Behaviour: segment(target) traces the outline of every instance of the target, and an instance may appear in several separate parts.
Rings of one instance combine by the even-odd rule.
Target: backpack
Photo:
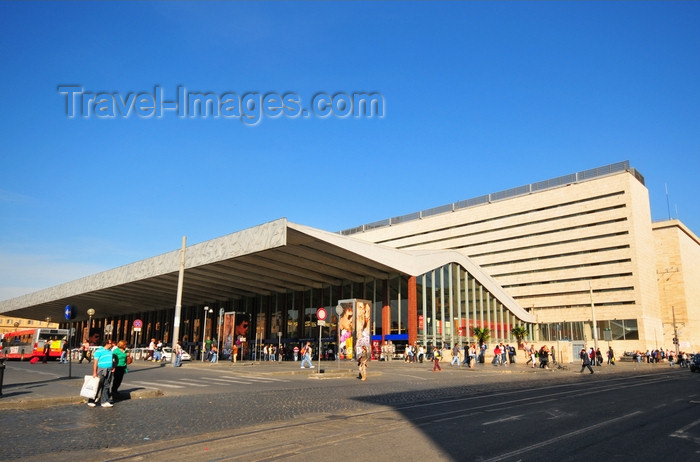
[[[303,357],[306,353],[306,348],[307,347],[303,346],[300,351],[300,352]]]

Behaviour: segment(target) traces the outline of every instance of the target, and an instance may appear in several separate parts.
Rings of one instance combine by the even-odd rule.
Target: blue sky
[[[671,214],[700,234],[700,210],[696,204],[700,141],[700,2],[467,2],[459,3],[185,2],[63,3],[1,2],[0,7],[0,84],[3,89],[0,139],[0,299],[10,298],[179,248],[183,234],[190,245],[279,218],[331,231],[336,231],[627,159],[645,176],[654,220],[669,218],[664,185],[668,185]],[[56,90],[61,85],[79,85],[85,92],[119,94],[153,92],[158,85],[171,100],[180,85],[191,92],[234,93],[295,93],[306,107],[316,93],[377,92],[385,99],[384,117],[263,117],[255,127],[225,117],[124,117],[66,117],[66,97]]]

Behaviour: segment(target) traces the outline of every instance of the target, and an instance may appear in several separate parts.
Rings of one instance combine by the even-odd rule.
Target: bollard
[[[1,399],[3,395],[2,392],[5,366],[4,361],[5,363],[5,358],[1,358],[3,359],[0,359],[0,397]]]

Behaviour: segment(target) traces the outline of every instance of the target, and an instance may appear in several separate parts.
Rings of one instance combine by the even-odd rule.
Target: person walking
[[[366,381],[366,375],[369,358],[369,354],[366,346],[362,346],[362,350],[358,358],[359,377],[362,381]]]
[[[147,354],[144,358],[144,362],[149,360],[154,361],[154,355],[156,344],[155,338],[152,338],[148,346],[147,350]]]
[[[589,353],[584,349],[582,349],[580,355],[582,362],[582,366],[580,372],[581,374],[587,366],[589,370],[592,375],[594,372],[591,366],[591,362]]]
[[[43,351],[43,358],[42,363],[46,364],[47,363],[50,356],[51,342],[52,341],[47,339],[44,344]]]
[[[540,350],[539,353],[540,365],[539,367],[543,369],[549,369],[548,365],[549,359],[549,348],[545,345],[543,345]]]
[[[459,344],[457,343],[456,342],[452,350],[452,359],[450,364],[451,366],[455,365],[460,366],[459,356],[460,352]]]
[[[111,390],[112,399],[119,399],[120,395],[118,390],[122,382],[124,375],[128,372],[127,368],[128,362],[128,354],[126,351],[126,341],[120,339],[112,350],[112,354],[114,357],[114,372]]]
[[[302,352],[302,359],[301,368],[303,369],[305,368],[305,364],[308,364],[309,368],[313,369],[314,367],[311,361],[312,353],[312,349],[310,343],[311,342],[307,342],[305,346],[303,347]]]
[[[113,407],[111,391],[114,369],[112,346],[111,340],[107,340],[103,347],[98,348],[94,354],[93,373],[93,377],[99,377],[99,382],[97,392],[94,399],[89,399],[87,405],[95,408],[98,395],[101,407]]]
[[[615,365],[615,360],[614,353],[611,347],[609,347],[607,354],[607,364],[610,365]]]
[[[66,364],[68,361],[68,344],[67,340],[64,340],[61,349],[61,356],[59,362],[59,363]]]
[[[433,359],[434,363],[433,372],[437,371],[441,372],[442,370],[439,363],[440,361],[441,356],[440,349],[436,347],[433,350]]]
[[[178,341],[175,345],[173,349],[172,354],[174,357],[173,362],[174,360],[173,366],[176,367],[180,367],[182,364],[182,356],[183,350],[181,346],[180,341]]]

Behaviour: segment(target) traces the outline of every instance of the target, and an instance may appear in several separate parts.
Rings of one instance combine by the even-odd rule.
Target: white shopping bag
[[[84,383],[81,390],[80,396],[85,398],[94,399],[97,393],[98,388],[100,379],[91,375],[86,375],[84,378]]]

